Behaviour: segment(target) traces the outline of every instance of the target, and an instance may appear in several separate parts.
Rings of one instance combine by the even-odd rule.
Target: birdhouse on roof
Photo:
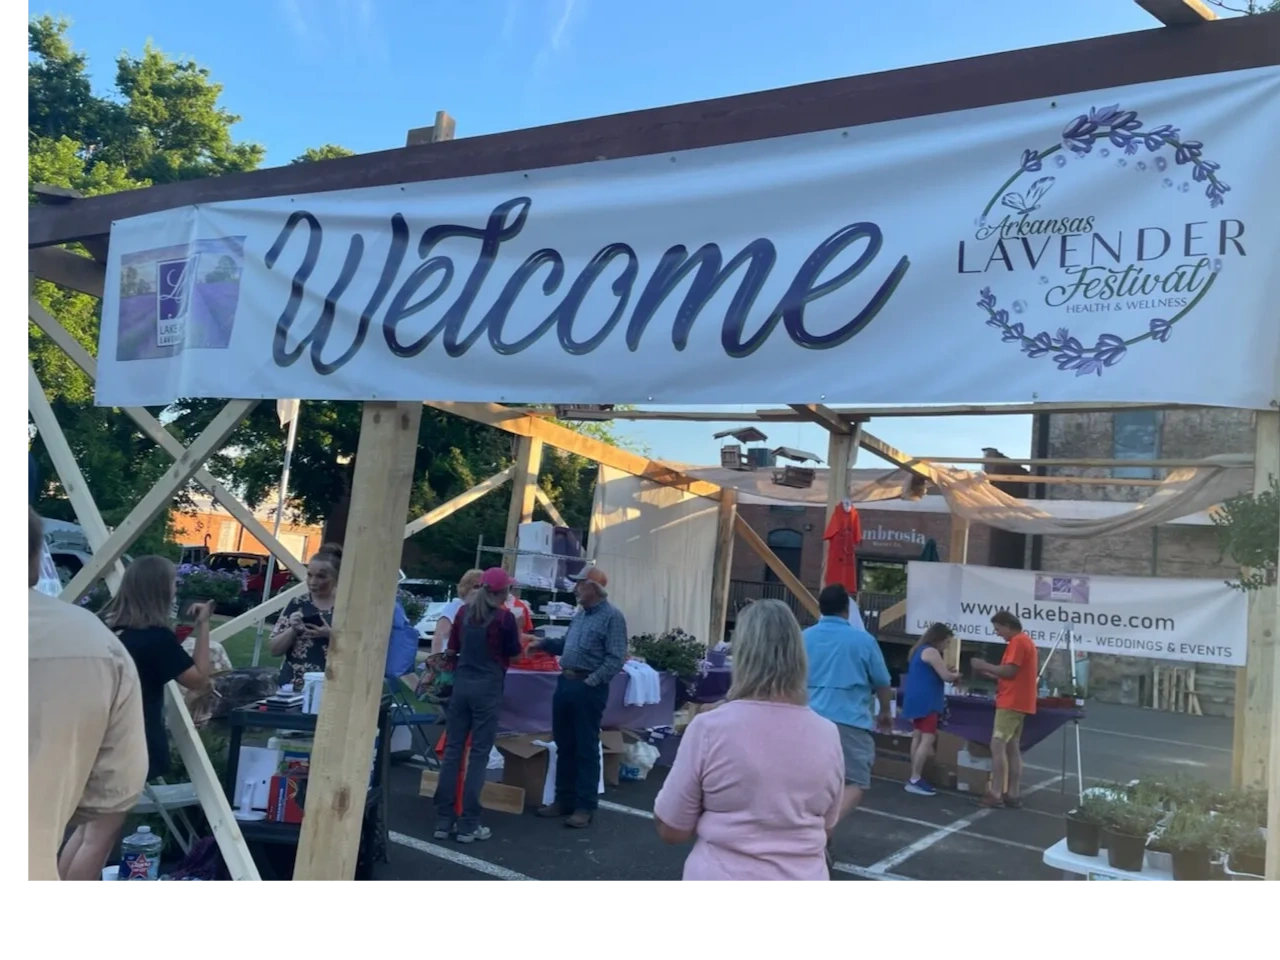
[[[812,486],[816,475],[815,469],[787,464],[780,470],[773,473],[773,481],[776,485],[804,489]],[[815,454],[794,448],[781,446],[772,451],[773,459],[781,458],[802,463],[808,462],[821,463],[822,459]]]
[[[762,446],[743,448],[748,444],[762,444],[769,438],[755,426],[727,430],[714,434],[713,439],[722,440],[728,438],[735,439],[738,443],[725,443],[721,448],[721,466],[727,469],[747,471],[763,466],[772,466],[772,452]]]

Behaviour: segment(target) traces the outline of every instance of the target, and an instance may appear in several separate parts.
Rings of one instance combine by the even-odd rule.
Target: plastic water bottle
[[[135,833],[121,840],[122,855],[117,880],[142,880],[159,881],[160,858],[164,843],[162,838],[154,834],[148,825],[140,825]]]

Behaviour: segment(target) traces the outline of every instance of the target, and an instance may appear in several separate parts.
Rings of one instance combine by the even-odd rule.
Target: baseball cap
[[[514,582],[505,570],[499,567],[492,567],[484,571],[481,578],[481,586],[493,592],[499,592],[509,589]]]
[[[608,578],[604,571],[597,567],[593,566],[588,566],[576,574],[569,577],[570,580],[577,581],[589,581],[595,583],[602,588],[606,588],[608,584]]]

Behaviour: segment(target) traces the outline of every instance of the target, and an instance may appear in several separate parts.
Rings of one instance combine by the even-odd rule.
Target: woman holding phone
[[[324,671],[327,660],[327,650],[331,633],[335,596],[343,549],[337,544],[325,544],[308,562],[306,579],[307,593],[289,602],[276,622],[269,643],[271,655],[284,657],[278,681],[281,686],[292,685],[295,690],[302,690],[305,673]]]

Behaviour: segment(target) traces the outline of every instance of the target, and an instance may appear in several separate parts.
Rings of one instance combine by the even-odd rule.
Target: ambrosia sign
[[[99,403],[160,405],[185,396],[625,402],[994,402],[1040,400],[1155,400],[1266,408],[1280,396],[1280,194],[1273,175],[1280,150],[1280,69],[1268,67],[686,152],[508,174],[182,208],[114,224],[99,356]]]

